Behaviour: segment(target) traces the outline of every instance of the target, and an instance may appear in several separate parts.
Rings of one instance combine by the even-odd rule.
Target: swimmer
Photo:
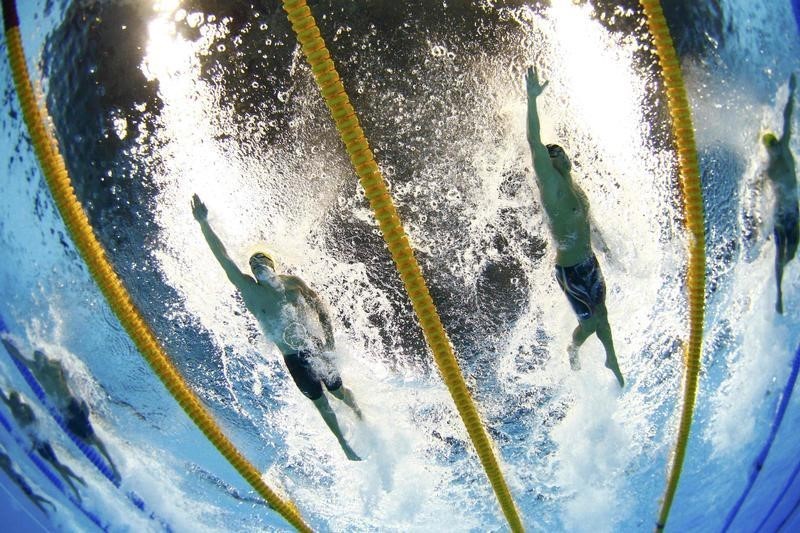
[[[536,101],[548,83],[540,83],[537,72],[533,67],[529,67],[526,78],[528,101],[528,113],[527,134],[531,150],[537,185],[550,230],[556,245],[556,259],[555,276],[578,318],[579,323],[573,333],[568,352],[570,365],[573,370],[579,370],[578,349],[592,333],[596,333],[606,352],[605,366],[613,372],[620,386],[624,387],[624,380],[617,361],[605,303],[605,286],[602,274],[591,244],[592,231],[587,196],[572,179],[570,161],[563,149],[555,144],[543,145],[540,134],[540,123]]]
[[[56,408],[66,424],[68,430],[86,444],[96,448],[104,457],[111,468],[115,481],[120,481],[121,477],[105,446],[95,432],[89,419],[89,409],[85,401],[78,399],[70,390],[63,367],[59,361],[49,358],[40,350],[35,350],[33,361],[25,359],[13,343],[6,339],[1,340],[11,356],[24,364],[32,373]]]
[[[51,445],[40,438],[36,429],[36,418],[32,408],[22,400],[18,392],[12,391],[7,396],[0,390],[0,398],[8,407],[17,423],[27,434],[31,441],[33,451],[37,453],[57,471],[72,490],[77,500],[82,501],[79,492],[72,480],[76,481],[86,487],[85,481],[74,473],[70,468],[59,461]]]
[[[44,503],[48,505],[55,511],[55,505],[45,498],[35,493],[28,483],[26,479],[14,469],[13,465],[9,456],[4,452],[0,450],[0,467],[7,475],[20,489],[29,499],[35,505],[45,514],[49,515],[48,510],[44,507]]]
[[[795,163],[790,147],[791,120],[794,104],[794,94],[796,87],[796,74],[790,76],[788,100],[784,110],[783,135],[779,140],[774,132],[768,132],[761,137],[768,154],[768,164],[766,175],[770,182],[775,195],[774,218],[774,233],[776,248],[775,268],[777,288],[776,312],[783,314],[782,285],[783,270],[787,263],[795,257],[800,239],[800,228],[798,224],[798,205],[796,171]]]
[[[247,308],[256,318],[265,336],[276,345],[283,355],[284,361],[296,385],[305,396],[310,399],[337,440],[348,459],[352,461],[361,460],[345,440],[336,417],[322,389],[323,383],[330,394],[346,404],[362,419],[362,414],[351,391],[343,385],[339,372],[331,360],[330,355],[334,348],[333,331],[329,315],[319,296],[298,277],[277,274],[274,260],[264,252],[258,252],[252,255],[248,262],[254,277],[239,270],[228,254],[223,244],[211,227],[207,219],[208,209],[195,193],[191,203],[193,213],[213,254],[224,270],[228,278],[240,292]]]

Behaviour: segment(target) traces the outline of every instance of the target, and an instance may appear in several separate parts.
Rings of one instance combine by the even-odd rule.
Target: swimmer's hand
[[[534,98],[540,95],[544,90],[548,83],[548,82],[541,83],[539,80],[538,74],[534,66],[528,68],[526,76],[526,83],[528,96]]]
[[[790,95],[793,94],[796,88],[796,83],[797,85],[796,78],[796,74],[792,73],[790,77],[789,84],[789,89]]]
[[[202,202],[197,194],[194,194],[191,201],[192,211],[195,219],[199,222],[206,221],[208,214],[208,210],[204,203]]]

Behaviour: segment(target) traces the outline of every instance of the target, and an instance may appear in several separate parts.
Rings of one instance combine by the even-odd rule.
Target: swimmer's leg
[[[578,351],[580,347],[594,331],[594,329],[590,321],[580,321],[578,325],[573,332],[571,345],[567,349],[571,369],[574,371],[580,370],[581,366],[578,356]]]
[[[337,389],[329,391],[332,395],[344,403],[352,409],[358,417],[359,419],[363,419],[363,414],[356,401],[352,391],[343,385]]]
[[[97,448],[100,453],[104,457],[111,468],[116,482],[121,482],[121,476],[115,464],[111,458],[106,448],[103,443],[96,434],[93,433],[90,439],[87,440],[87,443]]]
[[[782,291],[782,283],[783,271],[785,263],[785,248],[782,239],[776,239],[776,244],[777,248],[776,253],[775,270],[777,289],[777,296],[775,308],[777,313],[783,314]]]
[[[611,330],[607,315],[607,311],[604,305],[600,305],[597,310],[597,315],[598,323],[596,332],[598,337],[603,345],[606,353],[606,359],[605,366],[613,372],[619,383],[620,387],[624,387],[624,379],[620,370],[615,351],[613,341]]]
[[[85,487],[86,485],[85,481],[74,473],[68,466],[60,462],[50,444],[46,442],[38,442],[36,445],[36,450],[42,458],[46,460],[61,476],[71,489],[78,501],[82,501],[80,494],[72,479],[74,479]]]
[[[352,449],[346,441],[339,426],[336,416],[323,393],[320,397],[312,401],[327,425],[338,441],[348,459],[352,461],[360,461],[361,459]]]
[[[55,505],[47,499],[37,494],[33,494],[29,496],[29,497],[34,504],[45,514],[49,516],[49,512],[47,510],[44,506],[44,504],[49,505],[54,513],[56,510]]]

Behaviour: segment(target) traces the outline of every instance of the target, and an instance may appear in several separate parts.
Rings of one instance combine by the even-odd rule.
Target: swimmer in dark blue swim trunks
[[[572,179],[570,160],[560,146],[553,144],[545,146],[541,140],[539,119],[536,99],[544,90],[546,83],[540,83],[537,72],[531,67],[527,71],[526,81],[528,97],[528,140],[531,149],[537,185],[548,224],[556,245],[556,278],[577,316],[579,323],[573,333],[568,352],[570,364],[573,370],[579,370],[578,349],[592,333],[596,333],[606,352],[605,366],[613,372],[620,386],[624,386],[624,380],[618,364],[605,305],[605,286],[600,268],[591,246],[592,230],[589,219],[589,205],[585,194]]]
[[[362,419],[362,414],[351,391],[345,387],[334,364],[327,355],[334,350],[334,339],[330,318],[320,297],[297,276],[280,275],[276,273],[274,260],[263,251],[252,255],[249,262],[253,277],[241,271],[229,256],[224,246],[207,221],[208,210],[198,196],[194,195],[192,201],[193,213],[213,254],[242,296],[246,307],[257,319],[263,332],[280,350],[292,378],[303,394],[311,400],[338,441],[348,459],[355,461],[361,460],[346,441],[341,430],[336,416],[322,390],[323,383],[330,394],[350,407],[358,417]]]
[[[784,111],[783,135],[779,140],[774,133],[767,133],[762,137],[762,141],[768,152],[768,164],[766,175],[772,185],[775,197],[774,220],[774,233],[776,248],[775,266],[777,290],[776,312],[783,314],[782,281],[784,266],[795,257],[800,239],[800,228],[798,228],[798,206],[796,168],[790,146],[791,120],[794,104],[794,94],[796,87],[796,75],[792,73],[789,83],[789,96]]]
[[[111,468],[114,479],[121,481],[121,476],[104,443],[96,433],[89,419],[89,408],[85,401],[78,399],[69,386],[65,370],[61,362],[56,359],[48,357],[40,350],[35,350],[33,354],[33,360],[26,359],[16,346],[8,339],[2,338],[2,342],[9,354],[28,367],[64,420],[68,429],[88,446],[94,447],[104,457]]]

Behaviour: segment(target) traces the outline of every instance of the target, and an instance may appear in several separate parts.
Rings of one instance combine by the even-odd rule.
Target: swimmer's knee
[[[345,396],[346,392],[346,390],[344,386],[340,384],[338,388],[332,389],[328,389],[331,395],[332,395],[338,399],[342,400]]]
[[[316,398],[309,398],[319,410],[331,411],[332,410],[328,401],[324,394],[320,394],[320,396]]]

